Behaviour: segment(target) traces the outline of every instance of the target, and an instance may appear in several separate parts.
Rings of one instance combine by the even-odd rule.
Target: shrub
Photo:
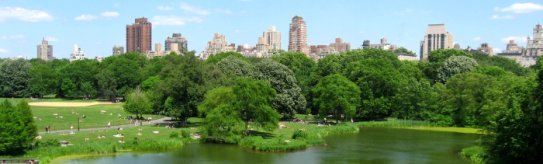
[[[483,147],[477,146],[473,146],[465,148],[460,152],[460,156],[461,156],[464,158],[471,160],[473,163],[480,164],[484,163],[484,157],[485,155]]]
[[[186,129],[182,129],[184,130],[181,130],[181,136],[184,138],[190,138],[191,136],[190,135],[190,131]]]
[[[292,139],[304,139],[308,137],[308,133],[301,129],[297,129],[299,130],[294,131],[292,137]]]

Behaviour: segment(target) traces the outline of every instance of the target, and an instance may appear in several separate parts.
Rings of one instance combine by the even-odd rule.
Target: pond
[[[147,153],[143,154],[137,153],[118,154],[114,156],[109,156],[89,157],[64,161],[68,163],[157,163],[165,164],[172,163],[273,163],[281,164],[290,163],[396,163],[470,163],[469,161],[461,158],[458,154],[462,148],[474,145],[480,136],[473,134],[451,133],[389,128],[360,128],[361,133],[326,137],[327,145],[313,147],[300,151],[285,153],[268,153],[256,152],[233,145],[199,144],[188,144],[179,150],[161,153]]]

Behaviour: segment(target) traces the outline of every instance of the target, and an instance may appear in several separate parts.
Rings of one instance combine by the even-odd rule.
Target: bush
[[[171,138],[179,138],[179,133],[175,132],[171,132],[169,136]]]
[[[59,141],[56,139],[46,139],[48,140],[39,141],[37,142],[37,146],[40,147],[53,147],[60,146]]]
[[[292,139],[304,139],[308,137],[308,133],[301,129],[299,129],[295,131],[294,132],[292,136]]]
[[[190,131],[186,129],[182,129],[184,130],[181,130],[181,136],[184,138],[190,138],[191,136],[190,135]]]
[[[485,152],[484,151],[483,147],[477,146],[473,146],[465,148],[460,152],[460,156],[461,156],[464,158],[471,160],[473,163],[480,164],[484,163]]]

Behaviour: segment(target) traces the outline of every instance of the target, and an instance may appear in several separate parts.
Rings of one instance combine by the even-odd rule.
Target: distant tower
[[[288,50],[290,51],[297,52],[301,52],[307,55],[309,55],[309,49],[307,43],[307,29],[306,24],[302,17],[298,16],[294,16],[290,25],[289,34],[289,43]]]
[[[171,52],[175,52],[178,54],[184,53],[188,51],[187,44],[187,40],[180,34],[182,33],[174,33],[173,32],[172,37],[168,37],[166,38],[164,46],[165,46],[165,50],[167,53]]]
[[[275,26],[271,26],[268,30],[269,31],[264,32],[263,37],[263,43],[267,45],[270,52],[274,53],[279,52],[279,51],[281,48],[281,33],[278,31],[277,31]]]
[[[53,59],[53,46],[48,44],[48,41],[43,38],[42,41],[43,42],[39,45],[37,45],[37,58],[40,59],[47,61]]]
[[[134,52],[147,53],[151,51],[152,49],[152,26],[151,22],[148,22],[148,19],[144,17],[140,18],[136,18],[134,24],[126,26],[126,44],[127,52]]]
[[[120,46],[114,46],[112,49],[112,54],[115,55],[119,55],[124,54],[124,47]]]
[[[84,60],[85,59],[85,55],[83,51],[81,49],[76,43],[73,47],[73,52],[72,50],[70,61],[80,60]]]
[[[528,36],[526,51],[524,51],[524,55],[527,56],[533,56],[531,57],[542,56],[543,54],[543,26],[540,24],[538,24],[534,27],[533,32],[533,39],[530,39]]]
[[[445,26],[444,24],[429,24],[428,27],[426,34],[423,41],[421,43],[421,60],[427,60],[428,56],[429,53],[434,50],[443,49],[448,49],[453,48],[454,44],[454,40],[452,34],[446,31]]]

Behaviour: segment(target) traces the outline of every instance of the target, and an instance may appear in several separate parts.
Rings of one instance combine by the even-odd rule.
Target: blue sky
[[[463,46],[478,47],[480,43],[487,42],[499,51],[505,49],[505,42],[510,38],[515,38],[520,45],[525,46],[525,36],[531,36],[533,27],[538,23],[543,23],[543,3],[539,1],[501,1],[443,0],[436,1],[420,0],[403,1],[399,0],[333,0],[236,0],[164,1],[126,1],[104,0],[83,1],[63,0],[52,1],[24,0],[12,1],[0,0],[0,58],[22,56],[28,58],[36,58],[36,45],[40,43],[43,37],[48,38],[54,47],[54,56],[58,58],[68,58],[74,44],[79,44],[88,58],[110,55],[112,46],[117,45],[125,46],[125,25],[133,23],[135,17],[148,17],[153,24],[153,45],[158,42],[163,43],[166,37],[175,32],[179,32],[188,39],[189,50],[201,51],[216,31],[225,34],[230,43],[255,45],[258,37],[271,25],[275,25],[282,34],[282,45],[285,50],[288,45],[288,28],[291,18],[296,15],[302,16],[308,25],[308,44],[329,44],[338,36],[351,43],[352,48],[358,48],[364,40],[369,40],[373,43],[377,43],[381,37],[387,37],[391,43],[408,48],[418,53],[420,41],[423,37],[428,23],[445,23],[448,31],[454,34],[455,42]]]

